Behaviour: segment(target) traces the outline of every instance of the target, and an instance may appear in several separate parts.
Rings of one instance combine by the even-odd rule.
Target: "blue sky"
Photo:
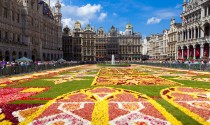
[[[89,23],[97,28],[101,27],[102,25],[107,32],[113,24],[116,27],[121,31],[125,31],[125,26],[129,21],[134,27],[134,31],[142,33],[143,37],[156,33],[162,33],[163,29],[168,29],[170,25],[170,20],[173,16],[176,20],[176,22],[181,22],[180,15],[182,12],[182,4],[183,0],[96,0],[60,0],[62,4],[62,8],[63,20],[64,26],[68,24],[71,28],[76,20],[78,20],[81,22],[83,27]],[[53,5],[56,0],[51,0],[51,2]]]

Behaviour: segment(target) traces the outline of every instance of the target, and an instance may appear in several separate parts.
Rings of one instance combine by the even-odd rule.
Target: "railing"
[[[59,68],[68,67],[72,66],[79,65],[79,63],[64,63],[60,64],[58,63],[56,64],[51,64],[37,65],[33,64],[28,66],[9,66],[5,68],[1,69],[3,68],[0,68],[0,77],[3,76],[7,76],[17,74],[28,73],[41,71],[46,70],[55,69]]]
[[[175,63],[158,63],[146,62],[142,63],[144,62],[139,62],[137,63],[132,63],[135,64],[147,65],[152,66],[162,67],[173,68],[181,69],[190,70],[199,70],[206,71],[210,71],[210,64],[191,64]]]

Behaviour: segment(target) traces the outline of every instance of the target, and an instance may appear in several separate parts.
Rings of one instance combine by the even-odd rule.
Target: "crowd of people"
[[[63,63],[65,62],[51,61],[43,61],[45,62],[40,61],[30,62],[19,62],[11,61],[13,62],[5,61],[4,58],[1,62],[0,60],[0,69],[3,69],[7,67],[11,67],[24,66],[37,65],[35,66],[45,65],[49,65],[54,66],[59,63]]]

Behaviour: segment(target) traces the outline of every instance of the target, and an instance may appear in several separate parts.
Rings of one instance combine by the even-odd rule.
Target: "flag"
[[[37,4],[43,5],[42,4],[46,3],[42,0]]]

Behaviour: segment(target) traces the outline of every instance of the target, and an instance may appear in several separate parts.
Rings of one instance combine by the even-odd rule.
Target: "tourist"
[[[3,61],[1,63],[2,69],[6,68],[7,63],[3,58]]]

